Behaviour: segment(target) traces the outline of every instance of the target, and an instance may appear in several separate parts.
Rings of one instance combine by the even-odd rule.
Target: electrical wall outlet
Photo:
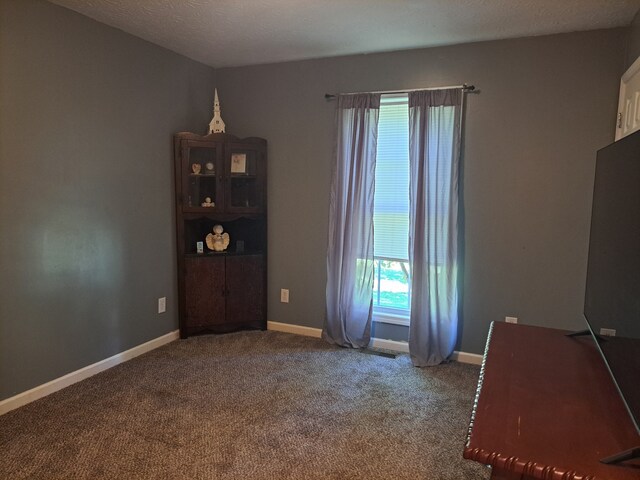
[[[280,299],[281,303],[289,303],[289,290],[287,289],[281,289],[281,297]]]
[[[616,336],[616,329],[602,328],[600,330],[600,335],[607,336]]]
[[[160,297],[162,298],[158,298],[158,313],[162,313],[166,312],[166,297]]]
[[[518,323],[518,319],[519,318],[515,317],[506,316],[505,318],[505,322],[508,323],[516,324]]]

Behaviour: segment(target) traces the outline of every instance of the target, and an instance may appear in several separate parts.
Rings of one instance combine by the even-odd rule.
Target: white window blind
[[[376,257],[404,260],[408,259],[409,191],[409,179],[408,98],[406,94],[398,95],[382,95],[381,102],[378,129],[377,154],[375,178],[374,217],[374,253]]]

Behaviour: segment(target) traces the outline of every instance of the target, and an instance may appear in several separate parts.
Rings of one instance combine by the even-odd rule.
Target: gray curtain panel
[[[355,95],[342,95],[338,97],[337,124],[337,137],[331,189],[328,248],[327,259],[326,317],[322,335],[326,341],[345,347],[362,348],[369,344],[373,303],[374,256],[374,232],[373,228],[374,186],[380,94],[359,94]]]
[[[458,321],[458,296],[457,287],[458,265],[458,174],[460,150],[460,122],[462,94],[460,89],[411,92],[409,96],[410,217],[409,224],[409,256],[412,267],[411,288],[412,295],[411,302],[409,348],[412,361],[415,366],[428,366],[440,364],[452,354],[457,337]]]

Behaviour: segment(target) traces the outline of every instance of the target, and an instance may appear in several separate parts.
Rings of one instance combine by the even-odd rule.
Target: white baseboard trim
[[[321,338],[322,329],[278,322],[268,321],[267,326],[268,330],[307,336],[317,338]],[[381,339],[372,337],[370,345],[373,348],[377,348],[384,349],[401,353],[408,353],[409,349],[408,342]],[[451,357],[452,360],[462,363],[482,365],[483,355],[454,351]]]
[[[370,347],[375,348],[384,349],[401,353],[409,353],[409,346],[408,342],[383,339],[376,338],[372,338],[370,342]]]
[[[483,359],[483,355],[464,352],[454,351],[450,358],[453,360],[462,363],[478,365],[482,365]]]
[[[95,363],[87,366],[7,399],[0,401],[0,415],[25,405],[94,375],[133,358],[171,342],[179,338],[179,331],[176,330],[169,333]]]
[[[290,333],[298,335],[307,336],[317,338],[321,338],[322,330],[317,328],[303,326],[283,323],[279,322],[269,321],[267,323],[267,330],[277,331],[286,333]]]

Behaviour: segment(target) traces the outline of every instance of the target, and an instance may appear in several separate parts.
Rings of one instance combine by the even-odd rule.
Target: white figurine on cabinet
[[[209,125],[209,133],[225,133],[225,124],[222,119],[221,116],[220,104],[218,98],[217,89],[215,89],[214,100],[214,115]]]
[[[212,201],[211,197],[206,197],[205,200],[201,204],[202,207],[215,207],[215,202]]]
[[[220,252],[226,250],[229,244],[230,240],[228,233],[223,233],[223,227],[218,224],[213,227],[213,233],[209,233],[206,237],[206,243],[208,248],[213,251]]]

